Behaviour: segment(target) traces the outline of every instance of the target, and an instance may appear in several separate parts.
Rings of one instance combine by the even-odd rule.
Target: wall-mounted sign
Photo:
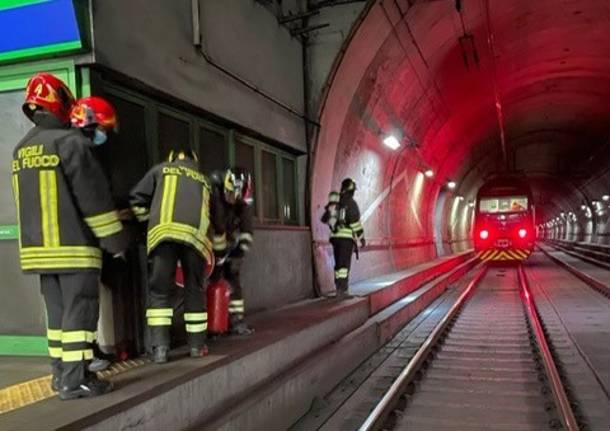
[[[74,5],[72,0],[0,0],[0,61],[11,61],[54,53],[58,53],[77,50],[82,47],[82,43]]]

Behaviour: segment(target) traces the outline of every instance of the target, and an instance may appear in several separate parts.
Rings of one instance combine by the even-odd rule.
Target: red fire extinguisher
[[[212,283],[208,286],[207,291],[208,326],[208,334],[213,335],[220,335],[227,332],[229,327],[229,318],[228,311],[230,296],[230,291],[228,283],[222,277],[218,282]]]

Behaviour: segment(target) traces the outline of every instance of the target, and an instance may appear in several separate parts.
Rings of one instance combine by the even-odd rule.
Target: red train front
[[[479,190],[476,201],[474,228],[474,242],[475,250],[483,261],[521,261],[527,259],[533,250],[535,238],[534,223],[534,210],[531,191],[527,183],[521,179],[509,178],[496,178],[485,183]]]

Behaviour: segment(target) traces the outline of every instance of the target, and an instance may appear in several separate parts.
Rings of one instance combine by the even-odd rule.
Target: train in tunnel
[[[523,178],[504,176],[498,176],[487,180],[479,189],[476,197],[473,238],[475,250],[483,261],[511,261],[518,262],[527,259],[533,251],[535,240],[535,210],[530,186]]]

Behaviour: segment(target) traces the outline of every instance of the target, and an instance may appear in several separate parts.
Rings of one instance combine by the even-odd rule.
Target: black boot
[[[108,369],[112,362],[112,355],[106,354],[102,351],[96,341],[92,345],[93,353],[94,351],[94,356],[93,360],[89,363],[88,370],[90,372],[99,372]]]
[[[96,377],[90,376],[83,382],[75,387],[64,386],[59,391],[59,396],[61,400],[68,400],[87,397],[92,397],[102,395],[112,391],[113,386],[111,382],[105,380],[101,380]]]
[[[157,364],[161,364],[169,362],[168,361],[169,346],[155,346],[153,349],[152,361]]]
[[[57,375],[54,374],[52,377],[51,384],[51,388],[54,392],[58,392],[60,390],[61,386],[61,374]]]
[[[354,297],[348,293],[347,289],[339,289],[341,290],[337,290],[337,299],[341,300],[350,299]]]
[[[245,321],[243,317],[239,316],[240,317],[231,317],[230,322],[230,331],[231,335],[244,336],[251,335],[255,332],[253,328],[248,325]]]
[[[199,347],[191,347],[190,352],[190,357],[193,358],[200,358],[208,355],[209,351],[207,345],[204,344],[203,346]]]
[[[52,360],[52,371],[51,388],[54,392],[58,392],[60,390],[61,386],[63,370],[61,359],[56,358]]]
[[[111,362],[108,360],[95,357],[88,366],[88,370],[91,372],[100,372],[106,370],[110,366]]]

